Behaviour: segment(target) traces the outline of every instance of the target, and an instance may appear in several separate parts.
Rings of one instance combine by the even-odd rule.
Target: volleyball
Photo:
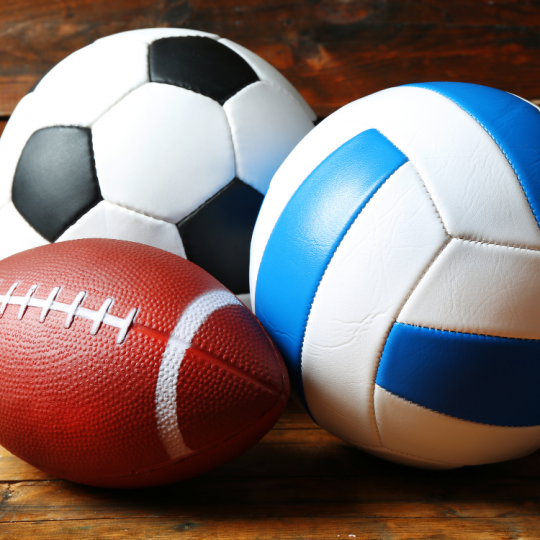
[[[255,311],[285,357],[298,396],[316,423],[339,437],[377,456],[413,466],[441,469],[501,461],[527,455],[540,447],[540,115],[538,107],[510,93],[472,84],[441,82],[409,85],[388,89],[351,103],[327,118],[300,142],[274,176],[256,224],[251,247],[250,287]]]

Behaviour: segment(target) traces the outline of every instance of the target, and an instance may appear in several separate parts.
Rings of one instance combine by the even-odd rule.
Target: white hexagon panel
[[[105,237],[145,243],[178,254],[201,266],[239,296],[249,292],[248,270],[251,235],[264,196],[273,175],[290,152],[312,127],[315,116],[307,104],[282,75],[251,51],[218,36],[186,29],[148,29],[122,33],[101,39],[70,56],[54,67],[17,107],[0,140],[0,233],[0,258],[46,243],[86,237]]]

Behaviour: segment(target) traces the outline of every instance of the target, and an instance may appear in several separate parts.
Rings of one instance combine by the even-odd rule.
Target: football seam
[[[100,113],[96,118],[85,127],[91,130],[99,120],[115,107],[132,93],[147,84],[150,84],[151,81],[147,80],[143,82],[134,86],[127,91],[123,94],[113,103],[105,110]],[[97,166],[96,171],[97,173]]]

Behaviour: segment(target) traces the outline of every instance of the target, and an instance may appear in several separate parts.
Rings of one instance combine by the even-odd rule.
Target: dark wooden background
[[[347,102],[390,86],[420,81],[447,80],[470,82],[494,86],[531,100],[540,99],[540,1],[514,0],[210,0],[0,0],[0,116],[9,116],[18,101],[46,71],[70,53],[102,36],[131,29],[159,26],[179,26],[217,33],[250,48],[281,70],[300,91],[321,118],[326,116]]]
[[[134,538],[229,539],[258,538],[265,539],[410,540],[431,539],[536,540],[540,538],[540,453],[512,462],[445,472],[420,471],[387,463],[348,446],[319,428],[292,403],[284,416],[261,443],[229,464],[202,477],[162,489],[135,491],[114,491],[77,486],[39,472],[0,448],[0,539],[107,539]],[[419,81],[442,80],[465,81],[495,86],[531,100],[540,100],[540,1],[514,0],[357,0],[192,0],[0,0],[0,131],[18,101],[46,71],[70,53],[102,36],[131,29],[158,26],[182,26],[217,33],[252,49],[285,74],[320,116],[324,117],[346,103],[389,86]]]

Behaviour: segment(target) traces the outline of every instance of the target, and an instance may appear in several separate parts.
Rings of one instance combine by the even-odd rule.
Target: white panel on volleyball
[[[95,123],[92,129],[96,168],[103,197],[108,201],[175,224],[188,215],[233,179],[235,172],[234,152],[230,129],[227,118],[221,105],[209,98],[188,90],[165,84],[149,83],[134,91]]]
[[[2,237],[0,244],[0,259],[3,259],[21,251],[21,249],[29,249],[50,243],[36,232],[17,211],[14,205],[11,202],[0,209],[0,233]]]
[[[510,164],[497,144],[478,122],[449,99],[431,90],[413,87],[399,87],[384,91],[357,102],[359,106],[349,110],[349,122],[354,122],[357,117],[365,121],[366,113],[375,120],[373,124],[410,158],[414,164],[430,192],[448,231],[452,236],[526,247],[540,248],[540,230],[521,186]]]
[[[100,43],[105,42],[117,45],[116,44],[121,41],[128,41],[139,40],[148,44],[158,39],[173,37],[196,36],[206,37],[214,39],[219,39],[218,35],[195,30],[180,28],[150,28],[146,29],[141,29],[118,33],[98,39],[96,42]]]
[[[311,121],[315,121],[316,117],[315,113],[292,84],[277,70],[271,65],[259,56],[244,47],[225,38],[221,38],[219,41],[234,51],[248,62],[259,78],[263,81],[267,81],[280,87],[292,96],[302,108]]]
[[[405,400],[376,385],[375,392],[375,405],[378,427],[384,450],[366,448],[366,450],[389,460],[425,468],[451,468],[466,465],[475,465],[512,459],[528,454],[540,446],[540,426],[526,427],[506,427],[485,425],[458,419],[435,412]]]
[[[477,334],[540,340],[540,291],[538,287],[538,277],[540,273],[540,252],[531,250],[453,239],[429,270],[409,298],[398,318],[398,322],[426,327]]]
[[[321,281],[313,302],[306,329],[302,355],[302,370],[304,389],[308,405],[316,421],[323,427],[340,437],[359,445],[380,446],[373,406],[374,383],[381,353],[389,331],[406,298],[430,263],[448,241],[438,215],[422,182],[412,164],[408,162],[395,172],[371,199],[355,221],[337,249]]]
[[[228,118],[231,129],[236,159],[236,176],[263,194],[267,192],[270,181],[280,165],[302,138],[313,128],[313,124],[304,111],[292,97],[280,88],[267,82],[256,82],[243,89],[227,101],[223,107]]]
[[[72,240],[83,238],[104,238],[131,241],[153,246],[186,258],[185,251],[177,228],[173,224],[152,218],[108,202],[102,201],[82,217],[61,236],[58,241]]]
[[[54,117],[57,125],[72,125],[89,126],[112,106],[133,90],[149,81],[148,72],[148,46],[142,42],[120,42],[108,43],[105,39],[78,50],[59,63],[43,78],[34,91],[42,100],[42,106],[47,108],[50,115]]]

